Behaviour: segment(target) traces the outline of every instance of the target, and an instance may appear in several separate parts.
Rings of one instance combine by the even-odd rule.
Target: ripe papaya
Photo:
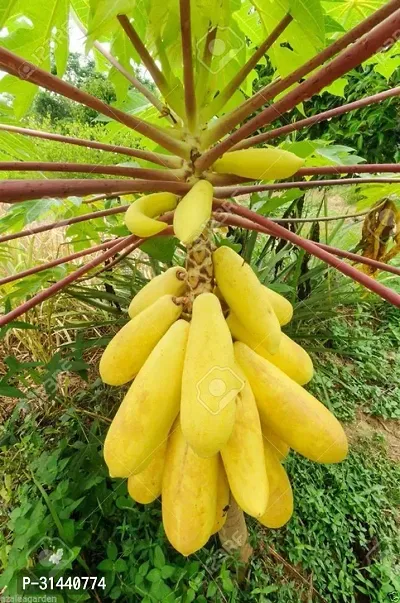
[[[186,321],[180,320],[171,326],[150,354],[127,393],[116,414],[108,431],[104,446],[104,457],[112,477],[126,477],[144,470],[151,461],[152,457],[167,438],[170,429],[179,411],[182,372],[189,327]]]
[[[235,425],[228,441],[221,449],[221,454],[228,479],[230,489],[236,501],[243,511],[254,517],[260,517],[265,511],[268,500],[268,487],[263,450],[263,438],[257,405],[249,384],[241,370],[236,366],[237,373],[244,382],[244,386],[237,396]]]
[[[181,200],[178,205],[174,213],[173,225],[175,234],[183,243],[187,245],[193,242],[201,234],[211,218],[213,195],[213,187],[211,183],[205,180],[199,180]]]
[[[257,342],[261,343],[272,355],[278,351],[282,335],[279,322],[267,295],[266,290],[260,283],[252,269],[237,253],[227,246],[222,246],[213,253],[213,261],[217,285],[228,305],[246,329]]]
[[[179,297],[184,293],[186,286],[185,277],[186,279],[186,271],[183,267],[177,266],[168,269],[163,273],[153,278],[135,295],[130,304],[128,312],[131,319],[147,308],[164,295],[171,295]]]
[[[130,496],[137,502],[143,504],[148,504],[153,502],[161,495],[162,481],[167,441],[165,439],[152,457],[152,459],[145,469],[138,474],[129,476],[127,485]]]
[[[227,323],[234,338],[244,343],[252,349],[259,355],[268,360],[292,379],[301,385],[308,383],[313,378],[313,364],[311,358],[305,350],[290,338],[286,334],[282,333],[281,339],[278,350],[275,354],[270,354],[263,344],[250,335],[240,322],[234,313],[231,312],[227,319]]]
[[[224,467],[221,458],[219,459],[217,491],[216,512],[216,516],[214,526],[212,530],[212,534],[217,533],[224,525],[226,521],[227,515],[229,509],[230,495],[230,491],[228,482]]]
[[[286,524],[290,519],[293,513],[293,493],[289,479],[285,470],[275,453],[274,449],[265,440],[264,445],[264,450],[266,470],[270,487],[270,493],[267,507],[263,515],[259,519],[260,523],[269,528],[279,528]]]
[[[228,440],[234,426],[236,406],[235,401],[237,395],[244,385],[235,370],[232,339],[217,297],[211,293],[202,293],[194,300],[187,348],[185,358],[182,383],[181,418],[182,431],[186,439],[195,452],[202,457],[214,456]]]
[[[169,541],[176,550],[186,557],[204,546],[208,540],[215,524],[216,511],[218,472],[218,455],[208,458],[201,458],[192,449],[184,437],[178,419],[169,437],[166,456],[162,486],[162,516],[164,528]]]
[[[266,297],[268,298],[277,317],[281,326],[288,324],[291,320],[293,316],[293,307],[291,303],[284,297],[278,293],[267,287],[263,286],[265,290]]]
[[[269,443],[278,459],[282,462],[287,457],[290,451],[289,445],[277,436],[268,426],[261,422],[261,426],[264,440]]]
[[[236,359],[246,375],[255,396],[262,421],[294,450],[311,460],[321,463],[336,463],[344,460],[348,451],[348,445],[345,433],[341,425],[331,412],[313,396],[270,362],[257,354],[247,346],[237,341],[234,345]]]
[[[159,233],[169,226],[160,220],[153,219],[164,213],[175,209],[179,197],[169,192],[160,192],[141,197],[134,201],[125,214],[125,224],[130,231],[137,236],[142,237],[148,237]]]
[[[259,180],[274,180],[287,178],[295,174],[304,164],[304,160],[293,153],[278,148],[270,147],[262,148],[246,149],[229,152],[225,154],[213,164],[213,170],[218,173],[227,173],[252,179]]]
[[[99,367],[100,375],[104,383],[111,385],[122,385],[132,380],[137,374],[154,347],[169,328],[179,317],[182,311],[182,307],[174,302],[173,296],[165,295],[122,327],[109,343],[105,349],[101,358]]]

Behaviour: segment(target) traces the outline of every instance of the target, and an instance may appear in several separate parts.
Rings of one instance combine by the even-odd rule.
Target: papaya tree
[[[45,199],[77,199],[97,209],[50,223],[23,229],[0,236],[3,243],[40,232],[125,213],[124,235],[1,279],[2,286],[96,252],[92,259],[4,314],[0,326],[5,326],[103,264],[109,269],[151,239],[174,236],[185,248],[185,265],[173,268],[153,280],[132,301],[129,321],[106,347],[99,369],[104,382],[118,387],[135,379],[112,424],[105,445],[105,457],[112,477],[126,477],[132,497],[148,503],[162,492],[164,525],[170,541],[183,555],[194,553],[218,530],[227,549],[239,548],[244,560],[250,553],[242,509],[269,527],[278,527],[290,518],[293,504],[289,482],[280,461],[290,448],[317,462],[340,462],[348,453],[344,431],[331,413],[302,387],[312,377],[312,365],[307,353],[280,331],[293,315],[291,303],[263,285],[229,245],[216,246],[216,234],[222,226],[253,231],[288,243],[330,266],[393,305],[400,307],[400,294],[344,260],[399,275],[400,270],[372,253],[358,254],[307,239],[278,219],[249,208],[246,199],[257,193],[299,191],[339,186],[380,185],[388,197],[398,184],[399,164],[366,164],[358,157],[337,152],[317,157],[315,140],[299,147],[291,134],[400,95],[400,86],[307,117],[303,103],[327,91],[341,97],[349,71],[367,66],[389,77],[399,65],[400,0],[365,2],[302,0],[223,0],[219,3],[188,0],[62,2],[51,0],[44,11],[40,3],[10,0],[2,4],[0,59],[2,99],[0,133],[2,144],[1,172],[35,172],[35,178],[3,179],[0,184],[0,201],[12,207]],[[100,141],[29,128],[21,123],[40,88],[90,108],[101,116],[104,134]],[[98,68],[114,86],[117,100],[111,104],[63,79],[68,59],[70,27],[82,37]],[[16,152],[15,141],[23,137],[101,151],[101,157],[125,157],[129,164],[40,161]],[[388,204],[378,216],[380,239],[399,224],[395,204]],[[255,92],[253,85],[260,67],[267,67],[267,82]],[[99,203],[125,197],[131,202],[99,209]],[[50,174],[86,174],[85,178],[50,178]],[[397,239],[385,259],[394,257],[399,244]],[[127,131],[126,145],[113,141]]]

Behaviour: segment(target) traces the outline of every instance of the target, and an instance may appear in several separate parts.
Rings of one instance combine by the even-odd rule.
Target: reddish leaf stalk
[[[354,28],[285,78],[277,82],[272,82],[250,98],[232,112],[221,118],[212,129],[209,133],[208,142],[211,144],[217,141],[246,119],[255,111],[284,91],[301,80],[306,76],[352,44],[393,13],[400,8],[400,0],[392,0],[364,20]]]
[[[130,254],[136,247],[135,243],[131,244],[125,251],[116,257],[109,263],[94,274],[93,277],[111,269],[112,268],[123,260],[130,255]],[[172,226],[170,226],[156,236],[169,236],[174,235]],[[166,222],[171,223],[173,218],[173,212],[169,212],[171,213],[166,214],[163,218]]]
[[[83,199],[82,202],[84,204],[94,203],[103,200],[110,200],[115,199],[124,195],[126,195],[131,194],[128,192],[115,192],[117,193],[109,194],[105,194],[99,195],[92,197],[87,198],[89,199]]]
[[[251,134],[259,128],[269,124],[275,119],[293,108],[300,103],[310,98],[340,77],[369,58],[384,46],[387,48],[395,43],[394,33],[400,29],[400,10],[397,10],[394,14],[340,54],[328,64],[278,101],[244,124],[238,129],[214,147],[201,156],[196,163],[197,169],[201,171],[211,166],[215,160],[226,152],[236,144]]]
[[[89,248],[45,263],[6,277],[0,279],[0,286],[26,277],[72,261],[80,258],[114,246],[117,243],[125,240],[130,237],[117,238],[119,239],[110,240],[98,245]]]
[[[353,185],[360,186],[366,184],[373,184],[377,183],[386,184],[395,183],[400,184],[400,178],[342,178],[326,180],[284,182],[280,182],[272,184],[266,184],[242,186],[228,186],[216,187],[214,190],[214,196],[218,198],[225,198],[258,192],[286,190],[297,188],[302,189],[326,187],[344,185]]]
[[[233,95],[236,90],[238,90],[246,78],[256,66],[260,60],[272,46],[293,20],[293,18],[290,14],[286,14],[269,36],[264,40],[242,68],[238,72],[226,86],[210,104],[206,109],[203,119],[206,122],[219,112]]]
[[[118,19],[126,34],[155,83],[166,100],[177,114],[181,115],[180,107],[176,103],[174,97],[167,81],[143,43],[138,34],[126,15],[118,15]]]
[[[39,293],[29,300],[25,302],[0,318],[0,328],[19,317],[32,308],[45,301],[56,293],[65,288],[77,280],[91,269],[96,267],[121,251],[129,247],[131,252],[142,244],[145,240],[136,237],[134,234],[129,236],[115,240],[109,249],[91,261]],[[170,223],[172,218],[172,213],[170,212],[159,218],[163,222]],[[172,234],[172,229],[169,227],[154,237],[163,236]],[[92,253],[94,248],[91,247]]]
[[[38,67],[4,48],[0,48],[0,67],[8,73],[24,81],[32,83],[89,107],[110,118],[119,122],[149,138],[171,152],[181,157],[188,158],[189,148],[186,144],[170,137],[164,132],[143,120],[127,114],[120,110],[110,106],[97,98],[83,91]]]
[[[400,173],[400,164],[393,163],[395,164],[367,164],[345,165],[322,166],[301,168],[295,175],[295,177],[318,175],[341,174],[350,174],[373,173]]]
[[[12,203],[49,197],[55,197],[64,198],[70,196],[81,196],[100,193],[116,194],[116,190],[121,194],[138,192],[161,192],[165,191],[174,193],[181,196],[190,190],[191,185],[183,182],[136,180],[100,179],[55,179],[53,180],[12,180],[0,181],[0,203]]]
[[[181,35],[182,52],[184,85],[185,107],[188,126],[190,131],[194,134],[197,124],[197,114],[193,62],[193,54],[191,34],[191,12],[190,0],[180,0],[180,13]]]
[[[358,109],[378,103],[390,98],[395,97],[400,95],[400,87],[397,87],[338,107],[320,113],[310,117],[269,131],[246,139],[234,146],[232,150],[245,149],[253,146],[305,128]]]
[[[132,85],[134,87],[160,112],[161,116],[169,118],[173,124],[177,123],[175,119],[168,108],[141,82],[121,65],[116,59],[103,45],[96,41],[94,41],[93,45],[107,60],[110,64],[126,78]],[[84,35],[87,36],[87,31],[76,15],[72,11],[72,16],[75,23]]]
[[[13,161],[15,162],[0,161],[0,171],[32,171],[55,172],[78,173],[88,173],[110,175],[116,175],[134,178],[152,180],[160,180],[165,181],[170,180],[175,182],[180,180],[185,172],[178,170],[165,170],[118,166],[109,165],[54,162],[24,161]]]
[[[338,174],[336,175],[345,174],[378,173],[400,173],[400,164],[357,164],[355,165],[344,165],[322,166],[302,168],[293,176],[296,178],[302,176]],[[252,179],[228,174],[207,173],[206,178],[216,187],[233,186],[231,185],[241,184],[254,181]]]
[[[195,91],[198,102],[202,104],[207,97],[208,91],[208,82],[213,56],[212,49],[213,49],[217,33],[217,27],[213,27],[208,29],[201,61],[198,62],[198,77]]]
[[[0,131],[5,131],[48,140],[53,140],[58,142],[71,144],[77,146],[91,148],[114,153],[130,156],[157,164],[167,168],[175,169],[182,167],[182,160],[180,157],[132,148],[116,145],[102,143],[95,141],[78,138],[31,129],[18,127],[6,124],[0,124]]]
[[[136,245],[134,242],[133,244],[129,246],[126,250],[115,258],[109,263],[98,271],[95,274],[96,277],[100,274],[111,269],[131,254],[132,251],[136,249]],[[172,234],[170,231],[168,234]]]
[[[312,242],[317,246],[339,257],[351,260],[357,263],[368,265],[380,270],[397,275],[400,275],[400,268],[369,258],[322,243]],[[212,214],[215,219],[223,224],[239,227],[269,235],[276,236],[267,228],[261,226],[239,216],[223,212],[217,211]],[[279,224],[280,220],[271,220]]]
[[[138,247],[144,240],[136,238],[133,234],[114,244],[106,251],[72,273],[52,285],[48,288],[40,292],[30,299],[6,314],[0,318],[0,327],[5,325],[26,313],[29,310],[38,305],[74,282],[93,268],[99,265],[109,258],[133,243],[136,243]]]
[[[295,245],[303,249],[308,253],[316,257],[364,286],[368,289],[395,306],[400,308],[400,295],[396,292],[383,285],[355,268],[336,258],[332,254],[316,245],[312,242],[292,232],[264,217],[240,205],[228,202],[222,204],[224,210],[228,210],[252,221],[268,229],[270,234],[289,241]]]
[[[17,239],[52,230],[58,228],[94,219],[125,212],[129,207],[129,205],[125,205],[121,206],[99,211],[87,213],[83,215],[78,216],[51,223],[30,228],[27,230],[2,236],[0,236],[0,244],[8,241]]]

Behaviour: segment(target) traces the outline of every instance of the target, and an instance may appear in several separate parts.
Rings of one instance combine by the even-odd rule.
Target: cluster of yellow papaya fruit
[[[135,501],[146,504],[161,496],[163,525],[170,543],[184,556],[199,550],[224,524],[232,496],[243,510],[269,528],[279,528],[290,519],[293,509],[293,494],[287,474],[281,462],[291,449],[312,460],[321,463],[337,463],[347,455],[347,440],[341,425],[328,409],[302,387],[313,377],[312,362],[307,352],[280,330],[292,319],[293,307],[285,298],[261,284],[250,266],[227,245],[213,250],[214,288],[197,296],[193,302],[190,316],[185,313],[182,301],[187,291],[187,271],[181,267],[174,267],[150,281],[133,299],[129,308],[130,321],[115,335],[106,348],[100,362],[100,373],[104,382],[111,385],[121,385],[133,381],[112,422],[105,440],[104,455],[111,477],[128,478],[128,491]]]
[[[134,234],[140,237],[147,237],[156,235],[166,229],[168,224],[156,218],[165,213],[174,211],[173,227],[175,235],[185,244],[191,244],[200,234],[211,216],[213,197],[213,188],[211,183],[205,179],[198,180],[188,193],[181,200],[177,195],[167,192],[156,193],[141,197],[131,205],[126,214],[125,219],[126,226]],[[275,180],[289,177],[296,173],[305,161],[292,153],[278,148],[268,147],[269,148],[248,149],[229,152],[216,161],[212,167],[213,172],[218,174],[230,174],[251,179],[264,180]]]

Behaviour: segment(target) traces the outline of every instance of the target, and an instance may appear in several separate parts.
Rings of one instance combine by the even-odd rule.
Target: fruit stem
[[[230,555],[238,551],[239,553],[239,559],[244,565],[239,570],[238,581],[241,582],[245,577],[246,567],[253,552],[251,545],[249,543],[248,532],[244,514],[231,494],[229,508],[226,520],[224,525],[219,532],[219,538],[222,546]]]
[[[209,223],[199,237],[191,244],[187,246],[186,266],[187,276],[187,284],[189,289],[188,298],[187,313],[191,314],[192,305],[195,298],[202,293],[213,292],[214,288],[214,274],[212,258],[212,254],[215,248],[211,226]]]

